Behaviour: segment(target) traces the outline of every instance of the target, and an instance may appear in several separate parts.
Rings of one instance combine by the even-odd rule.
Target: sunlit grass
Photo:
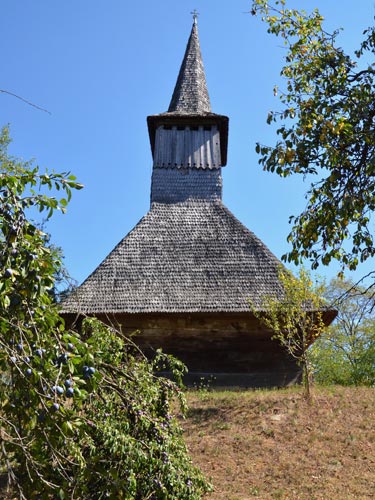
[[[187,390],[187,397],[190,408],[184,426],[186,440],[195,462],[199,465],[214,484],[215,490],[206,500],[219,500],[260,498],[264,500],[362,500],[375,498],[375,481],[373,470],[375,459],[375,434],[374,430],[375,412],[375,388],[314,387],[312,405],[304,399],[302,388],[298,387],[270,390]]]

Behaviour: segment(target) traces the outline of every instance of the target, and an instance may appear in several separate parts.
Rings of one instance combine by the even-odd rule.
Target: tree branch
[[[4,93],[12,96],[35,108],[39,110],[47,113],[51,115],[51,112],[29,101],[24,98],[13,93],[12,92],[1,89],[0,88],[0,93]]]

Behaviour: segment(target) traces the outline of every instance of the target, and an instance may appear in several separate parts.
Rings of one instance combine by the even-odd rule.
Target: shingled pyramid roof
[[[223,204],[200,201],[190,201],[176,204],[154,204],[152,208],[88,278],[63,304],[64,312],[102,313],[211,312],[249,312],[248,298],[260,305],[260,297],[264,294],[279,295],[281,291],[278,276],[279,261],[255,235],[239,222]]]
[[[62,313],[108,314],[115,313],[166,313],[249,312],[248,299],[259,306],[263,295],[279,296],[282,292],[278,276],[280,262],[256,236],[237,220],[223,204],[221,198],[221,165],[225,165],[226,149],[226,134],[219,131],[225,117],[212,113],[206,85],[196,23],[194,22],[170,107],[168,112],[152,117],[152,142],[157,141],[162,155],[168,156],[168,143],[173,151],[183,148],[194,147],[208,163],[221,155],[215,168],[197,168],[193,165],[174,167],[174,162],[159,162],[154,158],[151,204],[151,209],[75,292],[62,303]],[[180,126],[174,122],[170,125],[164,119],[165,115],[181,116]],[[202,117],[202,123],[196,123],[196,116]]]

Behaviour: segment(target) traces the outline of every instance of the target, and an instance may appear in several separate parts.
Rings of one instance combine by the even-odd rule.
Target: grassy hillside
[[[245,500],[258,498],[262,500],[361,500],[375,498],[375,388],[314,388],[314,400],[311,406],[304,401],[298,388],[274,391],[262,391],[188,392],[188,400],[190,408],[187,419],[183,424],[187,443],[195,463],[200,466],[214,486],[214,491],[207,496],[207,500]]]

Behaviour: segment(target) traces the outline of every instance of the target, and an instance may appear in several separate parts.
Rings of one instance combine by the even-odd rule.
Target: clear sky
[[[251,0],[140,0],[136,2],[125,0],[2,0],[0,22],[2,47],[0,88],[17,94],[48,110],[51,114],[39,111],[8,95],[0,94],[0,124],[10,124],[13,141],[11,153],[26,160],[34,158],[41,167],[74,173],[86,189],[75,193],[66,215],[57,214],[48,227],[54,243],[63,247],[67,269],[78,282],[82,282],[149,209],[150,183],[152,162],[145,116],[167,111],[192,24],[191,11],[196,8],[200,14],[198,23],[201,47],[213,112],[230,117],[228,164],[223,170],[224,204],[279,257],[287,250],[288,218],[304,206],[303,194],[309,187],[298,178],[285,180],[261,170],[255,150],[256,141],[270,144],[274,138],[272,128],[266,124],[267,112],[278,105],[272,91],[278,82],[284,52],[280,41],[268,34],[260,20],[249,15]],[[345,28],[339,40],[347,50],[354,50],[360,43],[362,31],[373,22],[375,11],[374,0],[293,0],[293,6],[309,10],[317,6],[326,19],[326,29]],[[331,277],[334,269],[321,268],[318,273]],[[367,265],[358,272],[363,275],[369,269]]]

